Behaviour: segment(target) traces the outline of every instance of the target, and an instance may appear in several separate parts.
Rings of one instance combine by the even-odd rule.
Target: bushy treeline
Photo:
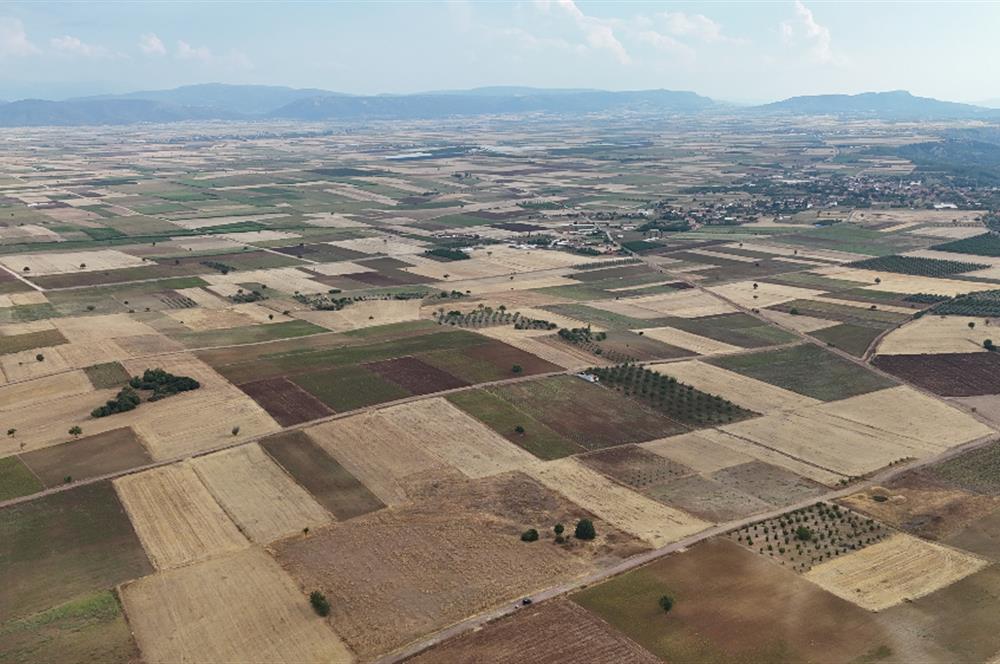
[[[115,397],[91,412],[92,417],[98,418],[129,411],[134,409],[143,401],[139,389],[153,392],[146,400],[155,401],[182,392],[200,388],[200,382],[190,377],[173,375],[160,368],[155,369],[148,369],[140,376],[132,377],[127,385],[119,391]]]

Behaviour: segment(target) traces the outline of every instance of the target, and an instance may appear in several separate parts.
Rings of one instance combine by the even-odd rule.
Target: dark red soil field
[[[69,476],[74,482],[139,467],[152,462],[152,458],[131,427],[123,427],[102,433],[73,440],[60,445],[32,451],[21,455],[21,459],[47,487],[62,485]]]
[[[319,400],[294,383],[284,378],[271,378],[242,384],[238,386],[271,415],[281,426],[288,426],[323,417],[333,412]]]
[[[989,352],[978,352],[974,353],[947,353],[928,355],[879,355],[874,358],[873,364],[880,369],[942,396],[972,396],[1000,393],[1000,354]]]
[[[510,372],[515,364],[523,368],[520,375],[528,375],[540,373],[546,373],[564,370],[560,367],[536,356],[501,342],[495,342],[465,348],[463,354],[476,360],[482,360],[494,365],[501,371]],[[511,373],[511,378],[516,374]]]
[[[427,364],[411,356],[397,358],[364,364],[365,368],[397,384],[415,394],[425,394],[467,386],[468,383],[442,370]]]

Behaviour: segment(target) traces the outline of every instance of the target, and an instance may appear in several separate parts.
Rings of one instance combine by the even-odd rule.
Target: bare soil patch
[[[444,485],[412,506],[386,509],[334,525],[305,537],[274,544],[275,555],[305,589],[320,588],[331,601],[331,623],[363,659],[393,650],[414,639],[475,613],[586,573],[602,562],[638,551],[635,541],[599,521],[597,530],[605,535],[592,542],[573,542],[564,548],[549,541],[522,542],[518,534],[529,525],[542,528],[556,522],[568,523],[586,513],[523,475],[515,473],[485,480]]]
[[[67,477],[77,481],[135,468],[152,462],[152,458],[141,441],[131,427],[123,427],[46,448],[25,453],[20,457],[48,488],[65,483]]]
[[[415,395],[427,394],[467,386],[469,383],[411,356],[397,358],[364,364],[365,368],[399,385]]]
[[[301,431],[293,431],[273,435],[259,442],[261,447],[321,504],[339,520],[345,520],[380,509],[385,506],[370,490]]]
[[[874,365],[884,371],[942,396],[974,396],[1000,393],[1000,356],[996,353],[973,352],[969,353],[908,354],[879,355],[872,360]]]
[[[282,426],[286,427],[326,416],[333,412],[326,405],[291,381],[285,378],[271,378],[238,385],[240,389],[253,399]]]
[[[447,641],[407,661],[413,664],[434,664],[468,662],[491,662],[497,664],[521,664],[525,662],[542,662],[556,664],[657,664],[660,660],[594,614],[567,600],[554,600],[534,608],[526,609],[482,629]]]

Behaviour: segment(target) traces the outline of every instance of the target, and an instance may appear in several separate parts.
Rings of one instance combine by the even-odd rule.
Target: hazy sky
[[[722,100],[767,101],[799,94],[905,89],[917,94],[962,101],[1000,98],[1000,2],[897,3],[786,1],[765,3],[613,2],[562,1],[454,2],[279,3],[0,3],[0,100],[31,96],[54,98],[83,94],[161,88],[200,82],[259,83],[321,88],[354,93],[407,92],[499,85],[620,89],[660,88],[692,90]]]

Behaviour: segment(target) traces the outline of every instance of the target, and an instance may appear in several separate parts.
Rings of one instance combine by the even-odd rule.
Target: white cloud
[[[818,23],[812,11],[799,0],[795,0],[794,6],[796,18],[781,22],[780,28],[783,39],[787,45],[803,45],[813,60],[823,64],[839,64],[844,60],[834,53],[832,46],[832,36],[829,28]]]
[[[687,14],[683,12],[664,12],[657,17],[664,26],[667,33],[676,37],[691,37],[707,42],[715,42],[727,40],[723,35],[721,25],[709,18],[701,14]]]
[[[651,30],[646,30],[638,33],[638,39],[643,42],[651,45],[658,50],[664,52],[674,54],[681,57],[686,60],[690,60],[695,57],[695,53],[693,49],[673,37]]]
[[[140,36],[139,45],[140,50],[146,55],[163,56],[167,54],[166,47],[160,38],[155,33],[147,33]]]
[[[0,17],[0,57],[12,56],[21,57],[40,53],[39,49],[29,40],[22,22],[18,19],[6,17]]]
[[[213,55],[211,51],[208,47],[195,47],[183,40],[178,40],[176,48],[176,57],[183,60],[198,60],[203,62],[207,62],[213,60]]]
[[[92,58],[104,58],[113,56],[111,51],[103,46],[90,44],[83,41],[76,37],[67,35],[50,39],[50,45],[53,50],[58,53],[77,57]]]
[[[593,49],[606,51],[612,54],[617,61],[622,64],[628,64],[632,61],[625,48],[616,36],[611,21],[601,19],[584,14],[577,6],[573,0],[555,0],[554,4],[546,0],[540,0],[537,4],[545,11],[549,11],[552,5],[570,16],[579,30],[583,33],[586,43]]]

